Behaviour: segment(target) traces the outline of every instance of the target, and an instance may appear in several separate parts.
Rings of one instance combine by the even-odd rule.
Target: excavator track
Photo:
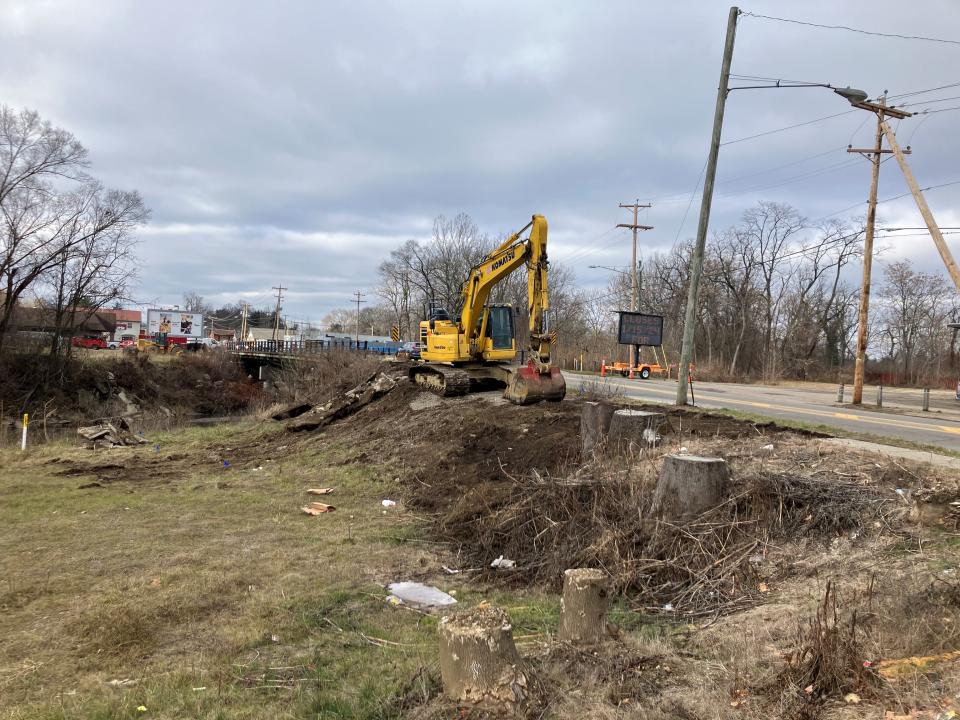
[[[409,372],[409,378],[419,386],[435,394],[445,397],[461,396],[466,394],[470,391],[471,381],[470,375],[466,372],[451,366],[435,364],[421,364],[411,368]]]

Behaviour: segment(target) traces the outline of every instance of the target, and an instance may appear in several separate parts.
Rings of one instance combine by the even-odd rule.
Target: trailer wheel
[[[648,379],[650,376],[650,372],[649,368],[645,367],[641,369],[640,373],[640,377],[643,379]]]

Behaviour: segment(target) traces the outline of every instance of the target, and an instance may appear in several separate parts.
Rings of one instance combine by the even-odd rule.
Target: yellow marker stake
[[[29,418],[28,414],[23,414],[22,430],[21,451],[25,451],[27,442],[27,430]]]

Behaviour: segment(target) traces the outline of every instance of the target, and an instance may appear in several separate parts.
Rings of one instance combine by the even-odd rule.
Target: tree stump
[[[690,518],[716,506],[722,502],[726,493],[729,480],[729,471],[725,460],[719,458],[688,455],[666,455],[659,476],[653,500],[653,511],[655,515],[669,519]]]
[[[592,453],[601,448],[605,444],[615,407],[605,402],[586,401],[582,407],[580,432],[581,436],[581,455],[582,459],[588,459]]]
[[[497,711],[519,712],[529,696],[528,683],[519,654],[514,644],[510,621],[505,611],[494,606],[482,606],[469,611],[442,618],[439,625],[439,658],[442,682],[445,694],[455,701]]]
[[[560,640],[580,646],[600,645],[607,638],[606,625],[606,614],[610,604],[609,581],[606,573],[598,569],[579,568],[566,570],[564,574],[564,584],[558,636]]]
[[[655,444],[659,427],[665,422],[665,414],[656,412],[627,409],[621,409],[614,412],[610,423],[608,437],[608,446],[616,452],[623,454],[630,454],[641,449],[651,447]]]

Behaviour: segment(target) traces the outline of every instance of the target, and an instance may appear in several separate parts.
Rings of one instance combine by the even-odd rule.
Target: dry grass
[[[670,612],[693,617],[746,607],[759,601],[757,563],[778,543],[800,536],[828,538],[840,532],[857,531],[875,520],[887,528],[903,519],[890,492],[867,486],[844,473],[837,457],[823,457],[807,442],[783,440],[778,459],[756,454],[759,443],[716,439],[703,443],[715,454],[729,458],[734,469],[729,500],[694,520],[675,523],[656,518],[651,510],[661,451],[645,452],[635,463],[626,465],[619,459],[602,459],[558,478],[533,475],[515,477],[496,508],[473,506],[473,513],[459,504],[438,520],[443,535],[459,543],[465,553],[474,563],[502,554],[517,561],[524,571],[511,576],[514,581],[556,587],[566,567],[602,567],[610,574],[618,591],[629,591],[641,609],[651,612],[667,606]],[[862,469],[863,462],[849,462]]]
[[[381,366],[382,356],[361,354],[343,349],[335,348],[310,358],[309,361],[293,363],[283,368],[279,373],[275,381],[275,398],[281,404],[297,402],[321,403],[336,395],[356,386],[371,376]]]
[[[734,494],[727,504],[692,524],[651,526],[643,517],[658,459],[645,453],[624,469],[601,463],[557,479],[517,477],[506,496],[471,516],[468,504],[458,504],[464,535],[480,531],[483,545],[474,559],[426,538],[426,526],[400,507],[384,513],[381,498],[404,500],[405,487],[393,479],[407,470],[370,455],[358,457],[357,435],[342,432],[352,422],[378,437],[369,418],[356,416],[323,435],[291,435],[279,425],[253,423],[157,433],[146,447],[93,452],[49,445],[26,455],[0,451],[0,717],[447,718],[460,713],[437,697],[436,618],[383,603],[383,584],[398,579],[421,580],[457,594],[463,608],[487,599],[508,609],[519,648],[545,691],[545,718],[655,718],[881,717],[884,709],[904,711],[960,694],[960,679],[950,666],[883,685],[852,709],[838,695],[864,679],[854,662],[947,650],[959,646],[960,540],[948,517],[928,514],[892,491],[899,486],[940,507],[958,496],[955,478],[820,450],[815,440],[779,436],[773,458],[756,452],[768,439],[682,438],[694,453],[724,452],[733,466]],[[554,641],[560,602],[552,588],[565,567],[600,563],[627,589],[609,618],[622,627],[621,638],[594,652],[579,651]],[[314,518],[299,513],[306,487],[335,486],[336,512]],[[514,574],[446,573],[441,565],[463,568],[503,553],[520,561]],[[389,407],[401,415],[411,439],[408,397],[370,409],[382,423]],[[679,618],[661,607],[671,599],[710,616]],[[807,702],[803,682],[816,685],[815,702]],[[540,442],[553,449],[557,437],[547,434]]]

